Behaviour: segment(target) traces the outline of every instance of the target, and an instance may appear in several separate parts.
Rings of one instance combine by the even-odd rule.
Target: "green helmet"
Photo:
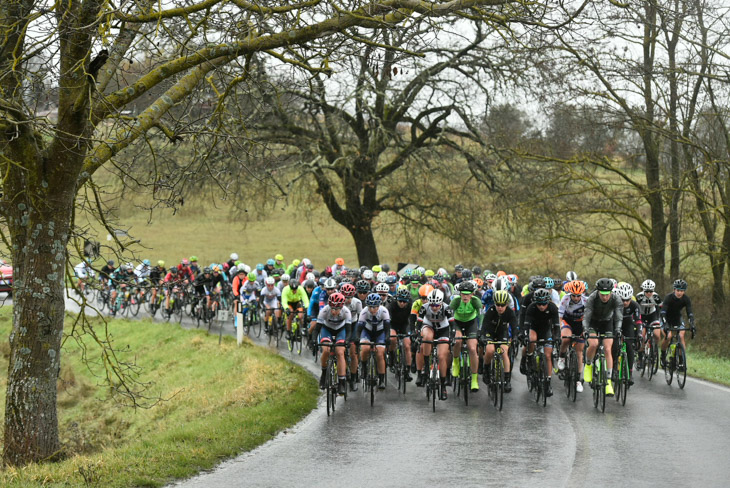
[[[248,276],[249,281],[256,281],[257,277],[256,273],[254,272],[250,272]]]
[[[495,305],[503,306],[509,304],[509,293],[504,288],[499,290],[495,291],[493,297]]]

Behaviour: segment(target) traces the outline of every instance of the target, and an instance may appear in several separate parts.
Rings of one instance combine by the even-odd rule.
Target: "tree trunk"
[[[4,428],[4,463],[12,465],[19,465],[50,459],[60,452],[57,412],[57,381],[60,364],[60,349],[63,332],[64,308],[64,282],[71,202],[65,202],[55,205],[46,201],[42,212],[28,204],[18,204],[18,210],[10,220],[10,228],[13,239],[14,290],[13,301],[13,325],[10,337],[10,354]],[[70,188],[68,193],[73,195],[74,189]]]
[[[379,263],[377,248],[371,224],[367,223],[357,226],[353,226],[348,229],[353,237],[357,252],[359,264],[362,266],[366,266],[371,267]]]

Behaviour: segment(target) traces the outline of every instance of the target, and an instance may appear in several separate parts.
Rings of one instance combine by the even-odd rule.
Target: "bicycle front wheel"
[[[257,338],[261,336],[262,324],[262,320],[260,312],[256,312],[253,324],[253,332]],[[273,314],[273,310],[271,313]]]
[[[467,355],[466,359],[462,363],[462,370],[461,372],[463,376],[463,381],[464,397],[465,405],[468,406],[469,401],[471,372],[470,367],[470,362]]]
[[[621,405],[625,406],[629,389],[629,384],[631,372],[628,366],[627,356],[626,358],[624,353],[622,353],[622,363],[620,372],[621,378],[622,387],[621,398]]]
[[[615,398],[616,402],[620,402],[622,395],[624,375],[623,367],[626,362],[626,358],[625,353],[621,352],[620,354],[614,370],[617,373],[614,373],[615,377],[617,378],[615,382]]]
[[[671,385],[673,379],[673,375],[675,366],[675,357],[667,357],[664,369],[665,374],[665,378],[667,385]],[[669,352],[667,355],[669,356]],[[675,352],[676,355],[676,349]]]
[[[500,356],[496,363],[496,371],[495,378],[496,382],[495,397],[495,405],[500,412],[503,406],[504,384],[504,371],[503,360]]]
[[[376,383],[377,373],[377,369],[376,365],[377,361],[374,356],[375,352],[374,347],[370,350],[370,356],[368,362],[370,390],[370,399],[371,407],[374,405],[375,391],[377,387]]]
[[[678,386],[682,389],[684,388],[686,380],[687,367],[687,363],[686,352],[684,347],[681,342],[677,344],[675,353],[676,376]]]
[[[332,388],[331,369],[332,368],[328,367],[325,374],[326,393],[327,411],[328,417],[334,411],[334,407],[332,394]]]
[[[600,377],[599,386],[600,406],[601,412],[605,412],[606,399],[606,395],[607,375],[606,370],[605,357],[601,355],[601,362]]]

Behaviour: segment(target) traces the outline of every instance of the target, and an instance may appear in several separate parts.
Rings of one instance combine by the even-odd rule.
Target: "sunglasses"
[[[441,304],[429,304],[431,308],[437,308],[441,307]]]
[[[582,295],[580,294],[571,294],[571,297],[582,297]]]
[[[402,303],[407,303],[410,301],[406,299],[398,299],[397,302]]]
[[[338,311],[342,310],[343,307],[330,307],[330,310],[334,311]]]
[[[544,306],[548,306],[548,303],[537,303],[538,308],[539,307]]]

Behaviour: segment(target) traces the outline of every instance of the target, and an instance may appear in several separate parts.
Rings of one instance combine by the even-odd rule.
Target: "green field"
[[[187,477],[265,442],[283,429],[296,423],[316,405],[318,394],[316,382],[310,374],[273,353],[246,341],[242,347],[237,347],[234,338],[226,337],[219,347],[217,338],[199,330],[186,330],[168,323],[117,320],[109,323],[109,331],[122,361],[135,364],[140,370],[139,382],[150,384],[146,394],[149,408],[125,408],[110,397],[108,388],[99,385],[101,369],[97,345],[89,345],[87,365],[82,361],[80,348],[73,338],[66,339],[63,349],[63,362],[58,384],[59,427],[66,458],[60,462],[0,470],[0,486],[162,486],[173,479]],[[9,344],[2,342],[0,399],[4,405]],[[0,335],[7,337],[10,330],[11,308],[0,309]],[[93,322],[96,332],[104,331],[103,324],[98,320]]]

